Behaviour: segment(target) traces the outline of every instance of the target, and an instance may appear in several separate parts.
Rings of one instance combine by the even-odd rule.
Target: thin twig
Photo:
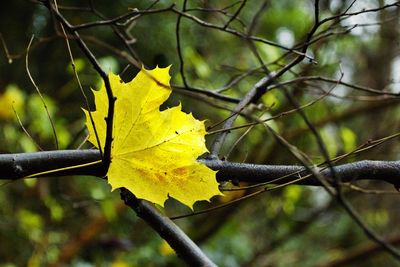
[[[293,49],[259,37],[253,36],[247,36],[247,35],[243,33],[230,28],[223,29],[223,26],[216,25],[202,20],[195,16],[191,15],[186,12],[183,12],[175,8],[173,8],[170,10],[185,17],[197,23],[202,26],[218,30],[223,31],[244,39],[248,39],[249,38],[257,42],[263,43],[269,45],[274,46],[279,48],[307,58],[313,61],[313,59],[311,56],[307,55],[303,52]]]
[[[64,27],[60,22],[60,26],[64,36],[66,43],[69,56],[71,61],[71,65],[74,73],[75,78],[78,84],[80,90],[84,99],[84,100],[91,124],[93,128],[96,140],[100,154],[103,158],[103,149],[101,145],[99,137],[96,126],[94,122],[93,118],[88,99],[84,90],[81,83],[80,79],[76,70],[74,59],[70,45],[69,40],[65,31]],[[58,6],[56,0],[54,0],[55,2],[55,7],[58,11]]]
[[[233,15],[226,23],[223,27],[223,29],[225,29],[229,26],[231,22],[235,20],[241,11],[244,7],[247,1],[248,0],[242,0],[241,4],[234,14]]]
[[[87,46],[85,42],[81,38],[77,31],[71,30],[72,26],[70,24],[53,5],[48,1],[46,1],[47,7],[55,14],[57,18],[71,34],[75,36],[77,42],[82,51],[89,60],[95,69],[103,79],[107,94],[108,100],[108,111],[106,119],[106,136],[104,148],[103,163],[103,170],[105,174],[108,169],[111,162],[111,150],[113,138],[113,124],[114,110],[116,98],[114,97],[111,86],[110,81],[107,74],[101,67],[96,58]]]
[[[32,35],[27,48],[26,51],[25,64],[27,73],[31,82],[35,88],[41,100],[46,112],[48,118],[52,128],[54,139],[56,149],[58,150],[59,148],[58,140],[54,122],[53,121],[47,106],[43,97],[30,72],[29,67],[29,50],[34,39],[34,35]]]
[[[4,49],[5,55],[7,59],[9,64],[12,64],[13,61],[12,56],[11,56],[7,47],[7,45],[3,37],[2,33],[0,33],[0,39]]]
[[[179,67],[180,73],[183,83],[186,88],[188,87],[188,85],[185,74],[184,67],[184,61],[182,53],[181,43],[180,32],[180,28],[182,16],[179,12],[177,19],[175,33],[177,45],[177,50],[179,61]],[[184,0],[183,3],[182,12],[184,13],[186,10],[187,0]]]
[[[41,151],[43,151],[43,149],[41,147],[34,139],[29,133],[28,131],[24,126],[17,112],[14,107],[13,105],[12,108],[19,124],[22,129],[24,132],[37,148]]]

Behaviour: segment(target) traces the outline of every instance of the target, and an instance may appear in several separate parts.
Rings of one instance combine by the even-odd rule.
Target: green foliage
[[[355,133],[349,128],[345,127],[341,127],[340,130],[340,134],[343,144],[343,148],[345,152],[349,152],[353,151],[356,147],[357,141],[357,137]]]

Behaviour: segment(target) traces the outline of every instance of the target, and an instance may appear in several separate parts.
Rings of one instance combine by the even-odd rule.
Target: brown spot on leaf
[[[184,167],[180,168],[177,168],[173,170],[173,174],[176,175],[180,176],[184,176],[188,175],[188,169]]]

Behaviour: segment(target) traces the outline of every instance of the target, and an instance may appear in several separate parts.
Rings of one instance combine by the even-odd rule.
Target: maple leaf
[[[221,195],[215,176],[215,171],[196,161],[199,156],[207,151],[204,137],[206,133],[204,123],[195,119],[192,115],[182,112],[180,105],[161,111],[159,109],[160,105],[167,100],[172,91],[169,85],[169,68],[157,68],[148,71],[143,68],[131,82],[125,83],[117,76],[113,74],[109,75],[111,86],[116,99],[114,112],[113,139],[111,154],[111,163],[107,174],[109,182],[113,190],[117,188],[124,187],[131,191],[136,197],[148,200],[163,206],[168,197],[173,197],[191,208],[197,200],[208,200],[215,195]],[[105,120],[108,110],[108,99],[104,85],[99,91],[93,91],[95,98],[96,111],[91,112],[101,146],[104,146],[106,135],[106,124]],[[89,142],[98,147],[93,127],[87,111],[85,111],[89,133]]]

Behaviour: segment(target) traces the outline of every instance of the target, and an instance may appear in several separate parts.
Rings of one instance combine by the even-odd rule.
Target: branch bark
[[[176,252],[178,256],[190,266],[197,266],[212,267],[216,266],[200,249],[180,228],[167,217],[163,215],[149,202],[141,199],[137,199],[130,191],[122,187],[120,190],[121,199],[125,202],[125,204],[134,210],[140,218],[141,218],[159,234]]]
[[[15,180],[26,177],[48,177],[74,175],[88,175],[102,177],[102,169],[101,156],[98,150],[92,149],[84,150],[66,150],[46,151],[30,153],[4,154],[0,154],[0,180]],[[294,182],[294,184],[320,186],[320,182],[312,177],[306,177],[308,173],[305,167],[297,165],[260,165],[245,163],[238,163],[213,159],[201,159],[198,161],[202,162],[212,169],[218,171],[217,178],[218,182],[233,180],[240,182],[257,183],[263,183],[270,182],[276,184],[284,184],[290,182]],[[343,182],[350,182],[360,180],[375,180],[390,183],[397,187],[400,185],[400,161],[382,161],[365,160],[356,162],[334,166],[335,175]],[[328,169],[321,169],[320,172],[328,182],[331,182],[331,171]]]

